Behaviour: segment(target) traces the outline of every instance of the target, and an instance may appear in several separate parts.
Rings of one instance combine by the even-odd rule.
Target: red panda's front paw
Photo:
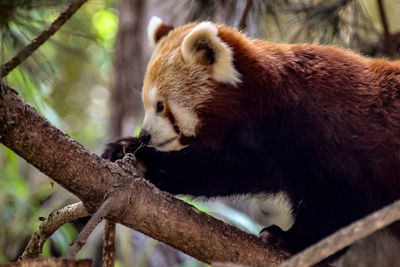
[[[110,161],[114,162],[119,159],[123,158],[125,154],[130,153],[135,153],[136,150],[139,149],[142,144],[141,140],[139,138],[133,137],[126,137],[128,138],[123,138],[111,143],[107,144],[105,149],[101,156],[101,157]]]

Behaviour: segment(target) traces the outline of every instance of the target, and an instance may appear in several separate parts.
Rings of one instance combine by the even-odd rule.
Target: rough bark
[[[102,249],[102,261],[103,267],[112,267],[114,266],[115,256],[115,242],[116,226],[114,222],[109,222],[111,221],[106,220],[104,228],[103,248]]]
[[[170,245],[208,264],[215,261],[240,263],[255,266],[274,266],[283,261],[288,255],[264,243],[254,236],[250,235],[205,214],[200,212],[193,207],[156,188],[137,174],[132,165],[105,161],[89,151],[54,127],[31,107],[22,101],[14,90],[2,85],[0,101],[0,141],[58,183],[81,199],[87,210],[93,213],[103,202],[109,196],[122,200],[115,203],[116,207],[106,218],[112,221],[120,223]]]

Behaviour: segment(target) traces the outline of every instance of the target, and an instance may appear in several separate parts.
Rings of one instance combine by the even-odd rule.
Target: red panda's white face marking
[[[146,103],[148,103],[145,108],[145,115],[142,128],[150,134],[151,138],[149,142],[149,146],[153,146],[159,150],[163,151],[178,150],[184,147],[179,143],[179,133],[174,129],[173,125],[169,119],[166,115],[168,107],[166,101],[166,99],[158,95],[158,90],[156,87],[152,87],[149,92],[146,96]]]
[[[207,105],[208,101],[213,98],[215,88],[217,83],[226,83],[234,85],[240,82],[240,75],[235,69],[231,50],[218,36],[217,26],[209,22],[205,22],[198,24],[189,24],[173,30],[171,26],[163,25],[160,19],[151,19],[148,29],[149,39],[151,43],[155,44],[155,49],[148,65],[143,87],[142,96],[145,112],[143,128],[151,135],[150,144],[163,151],[178,150],[188,145],[188,140],[195,139],[201,122],[198,116],[197,111]],[[157,111],[157,104],[160,100],[165,108],[161,112]]]

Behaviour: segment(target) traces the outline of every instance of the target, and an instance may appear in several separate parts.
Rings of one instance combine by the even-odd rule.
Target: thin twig
[[[400,200],[397,201],[371,214],[364,218],[357,221],[329,236],[310,247],[281,264],[280,267],[299,266],[311,266],[317,263],[359,240],[383,228],[400,219]]]
[[[108,214],[112,205],[112,201],[115,199],[109,198],[108,198],[92,216],[91,218],[85,226],[78,236],[71,245],[69,250],[67,254],[67,258],[74,258],[81,248],[85,245],[88,238],[95,228]]]
[[[87,0],[80,0],[71,4],[66,10],[62,12],[48,28],[44,30],[33,40],[32,40],[30,44],[25,47],[20,51],[12,58],[7,62],[0,67],[0,79],[5,77],[15,68],[31,55],[45,42],[64,25],[66,21],[68,21],[71,17]]]
[[[46,240],[59,228],[66,223],[76,220],[80,218],[89,216],[90,215],[83,206],[82,202],[77,202],[79,203],[72,204],[50,214],[47,219],[44,220],[37,231],[32,236],[20,259],[23,260],[31,258],[37,258],[42,251],[43,246]]]
[[[380,17],[384,32],[384,43],[385,49],[387,53],[390,57],[394,57],[395,52],[394,51],[394,47],[391,38],[392,37],[390,33],[389,26],[386,14],[384,7],[383,0],[377,0],[377,2],[379,10]]]
[[[71,267],[89,267],[93,266],[92,264],[93,260],[91,259],[80,259],[74,260],[76,259],[58,258],[36,258],[34,259],[29,259],[22,261],[11,262],[4,264],[0,264],[0,266],[5,267],[37,267],[41,266],[48,267],[66,267],[64,266]]]
[[[115,256],[115,241],[116,225],[113,221],[105,220],[104,232],[103,247],[103,252],[102,259],[103,267],[112,267],[114,266]]]
[[[238,29],[243,30],[246,28],[247,24],[247,19],[250,9],[252,5],[252,0],[247,0],[246,3],[246,5],[241,17],[238,25]]]

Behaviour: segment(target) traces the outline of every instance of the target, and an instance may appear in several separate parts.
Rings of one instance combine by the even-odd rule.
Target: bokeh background
[[[148,44],[146,28],[151,16],[157,15],[170,25],[181,25],[190,21],[209,20],[233,26],[241,26],[249,36],[275,42],[332,44],[373,57],[399,58],[400,48],[400,0],[214,0],[89,0],[56,35],[48,41],[30,58],[9,75],[4,81],[17,90],[24,100],[33,106],[52,123],[90,150],[100,155],[105,143],[119,137],[138,134],[143,114],[140,96],[142,81],[151,50]],[[77,199],[4,146],[0,144],[0,263],[16,260],[25,247],[30,237],[40,224],[39,217],[46,217],[50,212],[77,201]],[[49,25],[71,1],[27,0],[0,0],[0,64],[4,63]],[[117,229],[117,257],[116,266],[203,266],[205,265],[152,239],[119,225]],[[216,204],[184,198],[203,211],[228,221],[247,231],[257,234],[261,226],[252,221],[228,201]],[[80,220],[62,227],[45,243],[43,256],[64,256],[70,244],[87,220]],[[82,258],[93,258],[98,267],[102,238],[102,226],[99,226],[78,256]]]

